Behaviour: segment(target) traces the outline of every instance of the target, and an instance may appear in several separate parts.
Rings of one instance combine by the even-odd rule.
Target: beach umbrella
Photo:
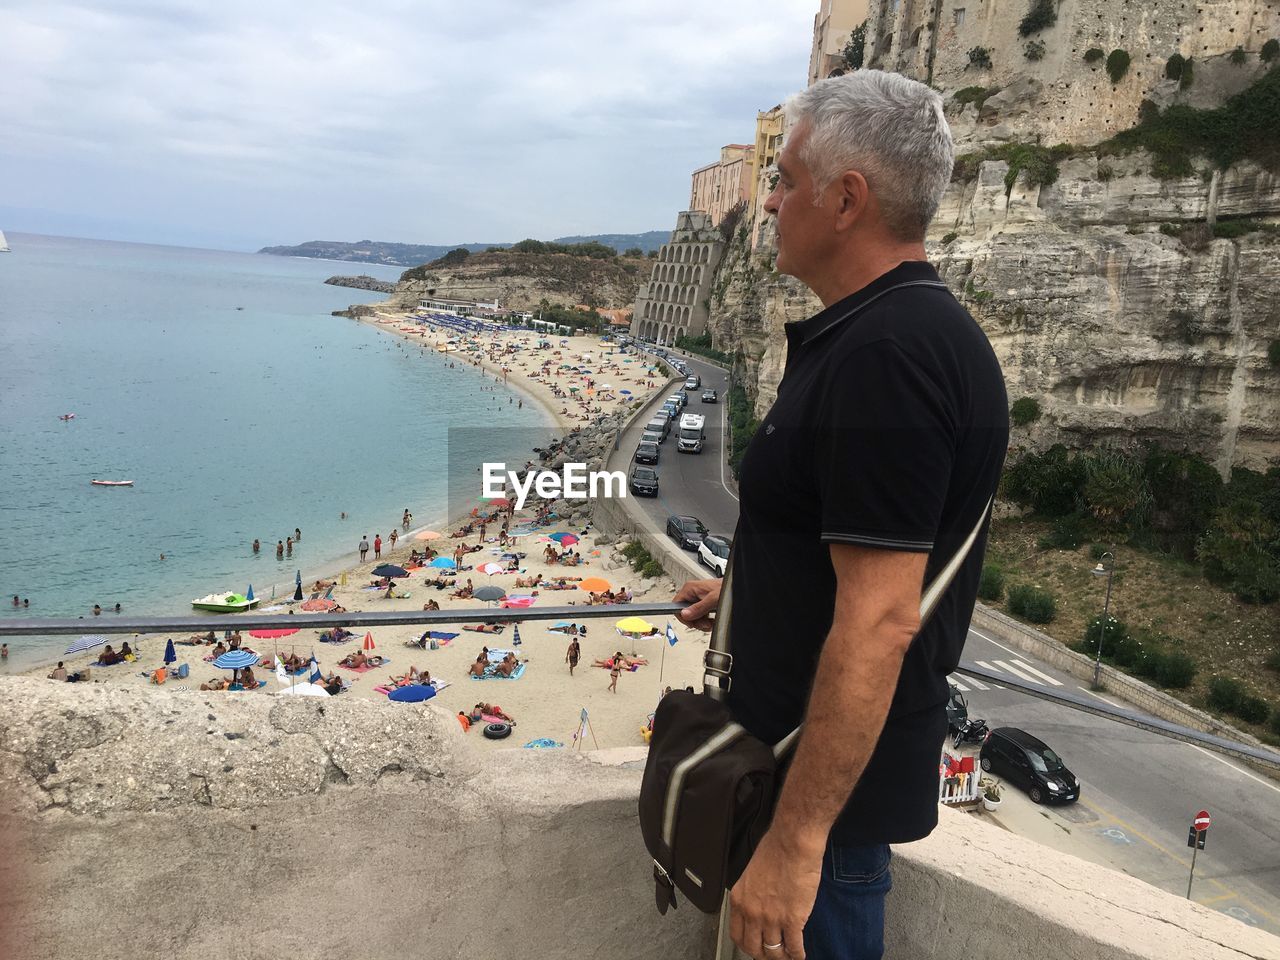
[[[376,645],[372,637],[371,632],[367,632],[363,642],[363,649],[367,651],[375,649]]]
[[[302,603],[301,607],[304,611],[315,612],[322,612],[330,610],[338,606],[337,602],[326,598],[316,598]]]
[[[483,601],[494,601],[499,600],[506,596],[506,592],[503,588],[496,586],[483,586],[473,592],[473,598]]]
[[[304,597],[302,586],[300,581],[295,584],[295,591],[293,597],[293,601],[302,601]]]
[[[108,637],[101,635],[85,635],[70,644],[66,651],[66,654],[72,654],[88,650],[108,642]]]
[[[401,578],[410,576],[409,572],[402,567],[394,564],[382,564],[372,570],[372,575],[376,577],[395,578]]]
[[[260,639],[276,639],[293,635],[299,632],[299,628],[277,628],[275,629],[257,629],[249,631],[250,636]]]
[[[518,624],[513,624],[513,646],[518,646],[522,645],[522,640],[520,636]]]
[[[600,390],[610,390],[614,389],[613,385],[609,384],[604,384],[599,387]]]
[[[623,395],[630,396],[632,393],[632,391],[624,389],[619,391],[619,393]]]
[[[328,691],[312,682],[285,685],[276,691],[276,695],[287,696],[310,697],[329,697]]]
[[[302,582],[301,574],[299,569],[297,569],[295,577],[295,583],[300,586]]]
[[[226,652],[213,661],[213,666],[220,669],[229,669],[235,671],[258,664],[259,658],[257,654],[247,650],[234,650]]]
[[[494,562],[488,562],[476,568],[481,572],[491,576],[495,574],[507,572],[505,565]]]
[[[578,582],[577,587],[582,590],[590,592],[602,592],[610,589],[611,585],[607,580],[597,577],[591,577]]]
[[[444,535],[439,532],[431,530],[422,530],[413,535],[413,539],[420,541],[426,541],[440,538]]]
[[[163,661],[166,665],[177,661],[177,656],[173,640],[168,638]]]
[[[247,589],[245,595],[246,600],[254,600],[254,594],[252,584],[249,584]]]
[[[549,535],[549,538],[556,541],[563,547],[571,547],[579,542],[579,537],[571,533],[554,533]]]
[[[388,699],[392,701],[409,703],[426,701],[434,697],[437,691],[433,686],[426,684],[414,684],[393,689],[388,694]]]
[[[456,568],[456,564],[453,558],[438,556],[429,562],[429,566],[437,568],[452,569]]]
[[[618,631],[624,633],[632,633],[640,635],[647,634],[655,630],[657,628],[639,616],[631,616],[619,620],[615,625]]]

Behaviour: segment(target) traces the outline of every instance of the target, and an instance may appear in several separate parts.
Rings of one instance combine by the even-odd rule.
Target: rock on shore
[[[333,276],[326,279],[324,284],[367,290],[383,293],[393,293],[397,286],[394,282],[382,280],[368,275],[359,275],[357,276]]]

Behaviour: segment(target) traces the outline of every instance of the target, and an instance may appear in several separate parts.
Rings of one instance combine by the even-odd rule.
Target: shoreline
[[[377,628],[373,653],[389,658],[387,666],[358,673],[337,668],[338,659],[362,648],[360,635],[343,645],[318,644],[316,631],[307,630],[279,640],[243,639],[261,658],[292,651],[305,658],[314,654],[323,672],[341,675],[350,688],[340,696],[386,700],[375,688],[413,666],[447,682],[432,702],[454,714],[480,700],[496,703],[518,720],[517,740],[484,742],[498,749],[544,737],[570,745],[577,714],[588,707],[600,746],[641,745],[639,729],[656,704],[662,686],[696,683],[705,637],[675,625],[685,642],[673,647],[642,638],[636,648],[652,662],[623,673],[616,692],[609,691],[609,672],[590,665],[631,645],[612,629],[612,618],[592,619],[589,635],[581,640],[582,660],[572,677],[565,662],[566,638],[545,621],[529,621],[521,627],[523,645],[512,647],[513,628],[498,636],[464,631],[460,622],[441,629],[457,635],[437,651],[404,645],[422,632],[415,627]],[[448,536],[472,518],[446,518],[441,539],[425,544],[413,536],[430,527],[416,521],[391,550],[384,540],[383,557],[362,564],[340,559],[309,568],[303,582],[305,596],[316,579],[334,580],[333,597],[349,610],[419,610],[425,600],[436,600],[444,610],[459,606],[475,612],[478,601],[457,599],[423,582],[424,570],[396,583],[405,598],[384,599],[383,592],[364,589],[377,562],[405,562],[411,549],[429,544],[448,557],[460,542],[470,548],[456,582],[500,586],[512,594],[533,595],[534,589],[517,587],[516,578],[603,577],[615,588],[626,586],[638,600],[668,600],[676,584],[669,576],[645,581],[632,571],[611,537],[596,536],[586,502],[572,504],[565,517],[517,541],[519,573],[482,574],[477,568],[501,555],[492,524],[483,543],[475,532],[456,539]],[[503,354],[500,362],[459,349],[448,353],[538,405],[562,438],[575,428],[583,428],[574,442],[601,444],[608,438],[593,426],[602,418],[622,416],[652,392],[644,386],[649,360],[639,355],[602,354],[598,337],[550,338],[556,347]],[[229,675],[203,660],[209,647],[176,644],[177,664],[187,663],[190,673],[186,680],[171,679],[159,690],[143,675],[160,666],[166,638],[186,639],[168,632],[140,636],[114,635],[109,639],[116,648],[126,639],[139,653],[135,662],[91,669],[91,682],[144,687],[159,695],[199,695],[213,708],[220,696],[270,695],[279,685],[270,669],[254,668],[262,687],[241,693],[201,692],[200,683]],[[482,646],[515,650],[529,673],[518,680],[474,681],[466,671]],[[581,538],[574,548],[583,562],[578,568],[549,563],[543,553],[548,531],[570,532]],[[587,376],[633,390],[633,396],[602,400],[562,392]],[[436,338],[399,331],[404,313],[382,313],[356,319],[432,350]],[[571,586],[563,591],[538,589],[533,603],[568,605],[587,603],[587,595]],[[93,663],[101,650],[60,657],[73,672]],[[533,496],[511,521],[513,529],[528,524],[541,500]],[[577,359],[589,353],[591,375],[560,370],[556,365]],[[44,678],[57,657],[39,665],[14,669],[12,675]],[[282,617],[293,607],[293,581],[277,599]],[[458,346],[494,346],[492,336],[468,337]],[[537,332],[498,334],[497,344],[509,338],[536,340]],[[210,617],[208,629],[221,634],[217,618]],[[619,619],[627,615],[626,605],[615,606]],[[510,368],[505,382],[499,367]],[[412,709],[389,703],[389,709]]]

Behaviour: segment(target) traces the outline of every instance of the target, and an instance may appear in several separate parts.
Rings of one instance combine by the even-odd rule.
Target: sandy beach
[[[630,654],[633,642],[614,631],[615,622],[630,613],[627,604],[617,604],[614,616],[586,620],[587,636],[580,637],[581,659],[572,677],[565,659],[570,637],[550,629],[554,620],[525,621],[518,626],[522,644],[514,647],[512,626],[496,636],[463,630],[461,622],[431,628],[456,635],[435,649],[406,645],[420,637],[424,627],[357,629],[355,637],[341,644],[319,643],[320,630],[305,630],[278,640],[243,637],[243,645],[260,654],[260,662],[278,655],[314,656],[324,674],[337,673],[349,688],[338,697],[360,697],[384,702],[389,711],[422,709],[433,706],[457,715],[481,701],[498,706],[517,722],[510,738],[485,740],[481,724],[473,725],[468,736],[493,748],[511,748],[543,737],[572,747],[582,708],[589,712],[591,732],[585,736],[585,748],[643,745],[640,731],[664,687],[698,684],[706,636],[674,623],[680,642],[671,647],[662,636],[637,640],[633,649],[649,663],[621,673],[616,693],[609,690],[610,670],[592,665],[619,650]],[[641,579],[616,550],[617,544],[600,536],[581,515],[571,521],[555,520],[515,540],[515,547],[502,548],[497,541],[502,518],[488,524],[483,543],[477,530],[458,538],[449,537],[472,517],[455,518],[438,530],[441,539],[424,539],[423,528],[397,529],[399,539],[393,548],[385,536],[380,560],[370,549],[366,563],[349,566],[336,575],[331,597],[349,611],[419,611],[431,599],[443,609],[487,607],[479,601],[452,598],[453,587],[438,589],[424,580],[444,572],[427,566],[396,582],[396,599],[385,599],[385,590],[370,589],[373,568],[380,563],[407,565],[411,550],[430,547],[450,559],[460,543],[468,549],[456,585],[501,586],[508,594],[534,596],[533,605],[587,605],[591,597],[581,589],[518,588],[516,579],[604,578],[614,591],[625,586],[638,601],[669,601],[676,585],[671,578]],[[627,409],[666,383],[645,377],[648,365],[631,355],[614,354],[594,336],[550,339],[552,347],[537,349],[538,333],[523,331],[461,338],[446,352],[450,361],[469,365],[523,402],[538,402],[565,432]],[[155,686],[148,677],[161,664],[168,635],[110,636],[114,648],[127,640],[138,655],[135,661],[91,669],[91,682],[132,685],[152,690],[159,696],[201,696],[213,706],[222,698],[274,696],[279,684],[270,667],[254,668],[262,686],[250,692],[200,691],[200,684],[231,676],[206,661],[212,647],[176,643],[177,661],[171,671],[186,663],[190,676]],[[409,325],[404,314],[376,313],[360,320],[433,351],[447,344],[450,333]],[[383,691],[413,667],[445,685],[427,705],[390,702]],[[473,679],[467,670],[486,646],[491,650],[513,650],[524,667],[518,679]],[[578,566],[549,562],[547,533],[577,535]],[[367,632],[386,664],[359,672],[337,666],[341,659],[362,649]],[[529,525],[545,502],[532,495],[509,521],[513,531]],[[498,561],[510,548],[525,554],[515,571],[486,573],[477,568]],[[102,648],[64,658],[69,672],[92,665]],[[285,613],[295,605],[267,601],[260,610]],[[210,617],[210,627],[222,639],[218,619]],[[31,670],[30,675],[47,675],[46,666]],[[581,362],[590,375],[570,369]],[[666,649],[661,682],[658,667]]]

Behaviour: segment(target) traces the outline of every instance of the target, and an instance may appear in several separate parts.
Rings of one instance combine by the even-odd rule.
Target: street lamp
[[[1107,587],[1105,596],[1103,612],[1092,684],[1093,689],[1099,689],[1100,664],[1105,635],[1109,619],[1109,602],[1111,591],[1114,562],[1113,552],[1107,551],[1102,554],[1097,565],[1091,572],[1094,576],[1105,576],[1107,580]],[[1109,565],[1104,565],[1103,561],[1109,559],[1113,562]]]

